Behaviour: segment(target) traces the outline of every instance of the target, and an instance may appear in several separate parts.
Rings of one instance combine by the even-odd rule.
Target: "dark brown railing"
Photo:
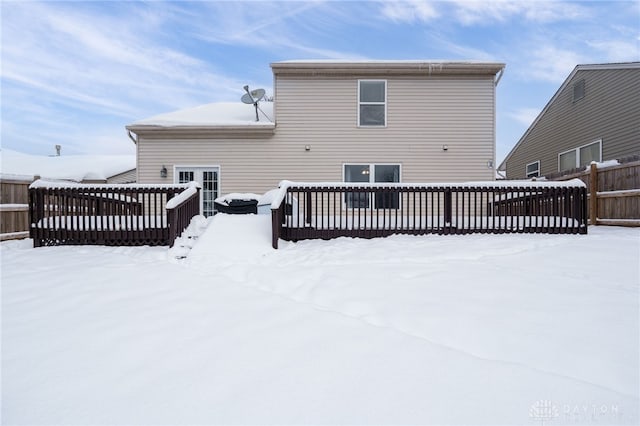
[[[121,185],[88,185],[37,181],[29,188],[29,210],[30,224],[29,231],[35,247],[59,245],[108,245],[115,246],[168,245],[172,242],[169,222],[165,208],[167,201],[186,190],[189,185],[166,185],[162,186],[129,184]]]
[[[279,196],[272,206],[273,247],[277,248],[278,239],[293,241],[308,239],[329,239],[343,236],[369,238],[400,234],[532,233],[556,233],[587,234],[586,214],[587,208],[586,188],[582,182],[575,180],[567,182],[522,182],[512,181],[460,184],[348,184],[344,183],[326,184],[283,182]]]
[[[189,225],[192,218],[200,213],[200,201],[199,189],[196,185],[192,185],[180,194],[168,201],[166,208],[169,226],[169,235],[170,247],[173,247],[175,241]]]

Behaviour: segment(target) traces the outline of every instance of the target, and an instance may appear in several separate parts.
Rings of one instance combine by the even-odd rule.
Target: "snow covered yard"
[[[29,241],[2,243],[2,424],[321,424],[637,424],[639,420],[639,342],[640,230],[634,229],[591,227],[588,235],[536,235],[398,236],[373,240],[344,239],[281,244],[281,250],[270,249],[270,216],[237,216],[217,215],[184,260],[175,260],[167,248],[49,247],[32,249]]]

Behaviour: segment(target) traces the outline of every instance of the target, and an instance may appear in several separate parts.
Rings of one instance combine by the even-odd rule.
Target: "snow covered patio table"
[[[282,244],[280,251],[270,248],[270,217],[217,215],[187,258],[177,262],[165,247],[115,247],[79,246],[31,248],[30,242],[2,242],[2,424],[444,424],[637,424],[639,420],[639,334],[640,230],[592,227],[587,235],[537,235],[395,236],[373,240],[345,239]]]

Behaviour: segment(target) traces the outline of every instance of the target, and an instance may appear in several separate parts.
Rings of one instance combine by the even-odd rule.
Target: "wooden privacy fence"
[[[199,191],[192,192],[174,205],[169,214],[165,208],[168,201],[182,192],[192,188],[190,184],[172,185],[144,185],[134,184],[112,185],[94,185],[36,181],[30,186],[29,193],[30,236],[34,242],[34,247],[58,245],[112,245],[117,246],[170,245],[188,224],[185,212],[195,215],[199,211],[193,209],[194,199],[199,200]]]
[[[33,180],[33,176],[0,175],[0,241],[18,238],[25,238],[29,236],[28,195],[28,188]]]
[[[280,192],[272,205],[272,246],[277,249],[278,239],[296,241],[306,239],[329,239],[343,236],[369,238],[400,234],[533,233],[587,234],[587,199],[585,186],[579,179],[566,182],[483,182],[463,184],[371,184],[329,183],[325,184],[286,182],[281,183]]]
[[[588,215],[590,224],[595,225],[640,226],[640,163],[637,156],[626,159],[621,159],[619,165],[617,162],[593,163],[585,169],[565,175],[555,174],[546,177],[550,179],[562,181],[570,179],[580,179],[586,184],[589,198],[589,206]]]

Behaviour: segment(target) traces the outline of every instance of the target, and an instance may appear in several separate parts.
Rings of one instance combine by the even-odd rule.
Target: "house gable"
[[[546,175],[559,172],[559,154],[575,151],[577,153],[582,149],[601,140],[602,161],[640,153],[640,129],[637,124],[640,120],[640,62],[623,64],[578,65],[567,78],[501,164],[500,169],[505,170],[508,179],[526,178],[526,165],[540,160],[540,175]]]

